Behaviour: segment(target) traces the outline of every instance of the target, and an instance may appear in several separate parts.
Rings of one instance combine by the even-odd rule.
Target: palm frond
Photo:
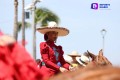
[[[19,21],[18,24],[18,30],[19,32],[22,28],[22,22]],[[25,26],[26,30],[27,28],[31,28],[31,24],[27,22],[25,22]]]
[[[37,8],[35,12],[35,16],[36,14],[35,19],[35,23],[41,23],[41,26],[47,26],[48,22],[51,21],[55,21],[58,25],[60,20],[59,18],[55,13],[50,10],[46,8]]]

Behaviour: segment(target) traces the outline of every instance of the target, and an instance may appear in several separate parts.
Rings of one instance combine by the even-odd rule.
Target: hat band
[[[89,63],[84,62],[83,60],[79,59],[82,63],[87,65]]]

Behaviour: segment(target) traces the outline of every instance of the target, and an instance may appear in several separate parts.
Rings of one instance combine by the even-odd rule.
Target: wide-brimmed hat
[[[71,51],[73,52],[67,55],[75,57],[80,57],[82,55],[78,55],[80,54],[76,51]]]
[[[71,64],[73,61],[72,57],[67,55],[62,56],[64,57],[65,61]]]
[[[52,21],[48,23],[48,26],[44,26],[39,28],[37,28],[37,31],[43,34],[44,34],[48,32],[53,31],[58,32],[58,36],[65,36],[69,34],[69,30],[63,27],[58,27],[57,23],[53,21]]]
[[[83,55],[80,56],[82,57],[76,57],[76,58],[77,61],[80,65],[85,66],[90,62],[90,60],[87,56]]]

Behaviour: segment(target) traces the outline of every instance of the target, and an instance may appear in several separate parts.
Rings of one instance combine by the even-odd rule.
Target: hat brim
[[[62,56],[64,57],[65,61],[71,64],[73,61],[72,57],[71,57],[67,55]]]
[[[79,57],[82,55],[76,55],[68,54],[68,56]]]
[[[58,36],[65,36],[69,34],[69,30],[65,28],[61,27],[45,27],[41,28],[37,28],[37,31],[43,34],[48,33],[46,32],[54,31],[58,32]]]
[[[83,66],[87,66],[79,60],[80,58],[81,57],[76,57],[77,62],[81,65]]]

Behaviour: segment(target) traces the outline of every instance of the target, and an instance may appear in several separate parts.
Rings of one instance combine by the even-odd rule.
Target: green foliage
[[[35,23],[40,24],[42,25],[40,26],[47,26],[47,23],[50,21],[55,21],[58,25],[59,23],[59,17],[54,13],[50,10],[46,8],[37,8],[35,11]]]
[[[18,30],[19,32],[22,28],[22,22],[18,22]],[[31,24],[27,22],[25,22],[25,26],[26,30],[27,28],[31,28]]]

